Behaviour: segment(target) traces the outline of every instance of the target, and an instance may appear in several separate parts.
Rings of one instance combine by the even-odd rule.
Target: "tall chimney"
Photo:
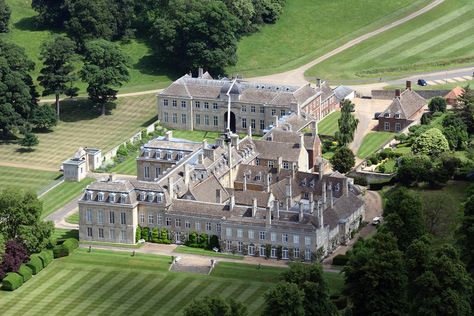
[[[321,208],[321,202],[322,201],[318,200],[318,220],[319,228],[323,228],[324,227],[323,214],[324,210],[322,206]]]
[[[291,167],[292,171],[291,169],[292,173],[292,178],[295,178],[297,169],[297,164],[294,162],[292,162]]]
[[[200,67],[198,69],[198,78],[202,78],[203,74],[203,69],[204,68]]]
[[[222,198],[221,189],[216,189],[216,203],[221,204],[222,202]]]
[[[110,173],[109,176],[108,181],[110,182],[114,182],[116,178],[116,177],[115,173]]]
[[[342,187],[343,191],[343,195],[347,197],[348,195],[349,190],[348,189],[348,184],[349,186],[348,182],[349,182],[347,178],[344,178],[343,181],[343,187],[342,185],[343,189]]]
[[[305,148],[304,143],[304,133],[300,133],[300,135],[299,144],[300,148]]]
[[[316,80],[316,85],[318,88],[321,87],[321,80],[322,79],[318,78]]]
[[[184,167],[184,183],[186,188],[188,188],[190,179],[190,170],[191,168],[189,164],[185,164]]]
[[[318,123],[317,121],[313,121],[311,124],[311,128],[312,134],[313,136],[317,136],[318,132]]]
[[[243,182],[243,191],[246,191],[247,189],[247,177],[246,173],[244,173]]]
[[[318,169],[319,175],[319,180],[322,180],[323,178],[324,173],[323,170],[323,163],[321,162],[319,162],[318,167],[319,171]]]
[[[326,192],[326,184],[325,180],[322,184],[322,190],[323,208],[325,208],[327,203]]]
[[[234,211],[233,210],[235,206],[235,197],[233,191],[232,193],[229,200],[229,207],[230,211]]]
[[[170,140],[172,139],[173,135],[171,129],[169,132],[168,130],[165,134],[165,140],[169,141]]]
[[[411,90],[412,90],[412,82],[409,80],[407,80],[406,83],[406,89]]]
[[[208,145],[207,139],[204,139],[202,142],[202,148],[203,150],[207,149]]]
[[[276,219],[279,219],[279,202],[278,200],[274,200],[273,203],[274,210],[276,214]]]
[[[239,142],[239,135],[237,134],[232,134],[231,137],[231,142],[232,146],[236,148],[237,151],[239,148],[238,144]]]
[[[329,192],[330,207],[333,208],[334,206],[334,204],[333,191],[331,183],[328,189],[329,190],[328,194]]]
[[[298,215],[299,222],[302,222],[304,217],[303,207],[303,203],[301,202],[299,202],[299,217]]]
[[[253,197],[255,198],[252,198],[252,217],[255,217],[256,215],[258,205],[257,202],[257,198]]]
[[[277,115],[274,115],[273,118],[273,127],[278,127],[279,123],[279,120]]]
[[[252,138],[252,127],[250,126],[248,126],[248,135],[251,140]]]
[[[271,208],[269,207],[267,207],[266,223],[267,228],[268,227],[271,226],[272,222],[272,217],[271,219],[272,215]]]
[[[174,198],[174,182],[172,177],[170,175],[168,178],[168,188],[170,199],[171,202]]]
[[[277,173],[279,174],[283,167],[283,161],[281,156],[280,155],[277,159]]]
[[[400,97],[401,93],[401,90],[400,89],[396,89],[395,92],[395,97]]]
[[[270,193],[270,189],[271,181],[270,179],[271,175],[269,172],[266,177],[266,192],[269,193]]]
[[[312,191],[309,195],[309,208],[310,214],[313,214],[314,210],[314,197]]]

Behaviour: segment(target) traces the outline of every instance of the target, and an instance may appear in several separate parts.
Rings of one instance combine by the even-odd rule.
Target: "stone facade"
[[[102,157],[100,149],[90,148],[85,148],[79,148],[74,157],[63,162],[62,167],[64,177],[66,181],[80,181],[86,177],[88,172],[96,169],[100,167],[102,163]]]

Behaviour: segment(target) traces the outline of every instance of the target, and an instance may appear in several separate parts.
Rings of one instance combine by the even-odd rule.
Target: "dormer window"
[[[261,181],[261,175],[259,174],[255,176],[255,181]]]
[[[160,203],[162,202],[163,198],[163,193],[159,193],[157,196],[157,202]]]
[[[155,153],[155,157],[156,159],[160,159],[161,157],[161,151],[159,150],[158,149]]]
[[[302,182],[302,186],[306,186],[307,182],[306,178],[304,178]]]
[[[109,196],[109,202],[113,203],[115,202],[116,194],[114,193],[110,193]]]
[[[145,200],[145,194],[147,193],[143,192],[140,192],[140,200],[143,201]]]
[[[182,159],[183,157],[183,153],[179,152],[177,155],[177,159],[178,161]]]
[[[121,194],[120,199],[120,203],[125,204],[126,202],[127,195],[125,194]]]
[[[396,114],[395,112],[394,118],[399,119],[400,118],[400,114],[398,111]]]
[[[384,113],[384,117],[387,118],[390,116],[390,113],[386,112],[388,113]]]
[[[172,153],[171,152],[167,152],[166,154],[166,158],[167,160],[171,160],[172,158],[171,159],[172,155],[171,157]]]
[[[310,181],[310,187],[313,188],[315,184],[315,180],[314,179]]]
[[[340,188],[340,183],[337,183],[335,186],[335,191],[338,192],[339,192]]]
[[[155,194],[156,193],[151,192],[149,193],[148,194],[148,202],[153,202]]]
[[[93,192],[91,191],[87,191],[86,194],[86,200],[92,200],[93,198]]]
[[[99,192],[98,195],[98,201],[104,201],[105,194],[103,193],[105,192]]]

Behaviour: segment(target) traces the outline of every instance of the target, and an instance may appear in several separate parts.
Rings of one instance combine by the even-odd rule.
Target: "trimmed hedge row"
[[[54,258],[59,258],[63,257],[68,256],[77,248],[79,247],[79,243],[77,239],[73,238],[68,238],[61,244],[54,247],[53,252]]]
[[[26,265],[32,270],[33,275],[35,275],[39,273],[43,268],[43,263],[39,256],[39,254],[33,254],[30,256],[30,260],[29,260]]]
[[[30,268],[24,264],[22,264],[19,269],[17,273],[22,276],[24,282],[28,281],[32,277],[33,273],[31,268]]]
[[[44,250],[39,253],[39,258],[41,259],[43,266],[44,267],[45,267],[51,263],[53,261],[54,257],[53,250],[49,249],[45,250]]]
[[[2,290],[13,291],[17,289],[23,285],[24,281],[23,282],[23,277],[19,274],[15,272],[9,272],[3,280],[2,286]]]

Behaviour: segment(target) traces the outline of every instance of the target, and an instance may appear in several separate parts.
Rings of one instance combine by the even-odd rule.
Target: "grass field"
[[[92,107],[86,100],[63,102],[61,121],[52,132],[37,134],[40,144],[33,152],[18,152],[19,146],[13,143],[0,142],[0,162],[14,162],[26,167],[35,166],[52,170],[58,170],[63,161],[72,156],[77,151],[78,147],[95,147],[101,149],[103,153],[124,141],[142,128],[152,123],[156,117],[156,102],[154,94],[141,96],[122,98],[118,99],[116,108],[109,110],[109,115],[100,115],[100,110]]]
[[[261,75],[265,75],[289,70],[302,65],[359,36],[406,15],[427,4],[429,0],[340,0],[336,1],[330,0],[293,0],[286,2],[283,13],[275,24],[263,26],[260,31],[241,39],[238,46],[238,61],[236,66],[228,68],[228,72],[232,74],[238,73],[247,77]]]
[[[185,273],[168,272],[170,257],[139,254],[132,258],[129,252],[115,252],[94,250],[89,254],[86,249],[79,249],[72,255],[55,261],[43,271],[14,292],[0,291],[0,309],[3,315],[66,315],[139,315],[143,314],[166,315],[181,315],[184,307],[194,299],[208,295],[235,299],[244,303],[247,307],[250,315],[258,315],[263,309],[263,294],[276,282],[282,269],[266,267],[259,269],[252,265],[219,263],[210,276]],[[338,290],[342,281],[341,274],[325,274],[332,290]]]
[[[36,68],[32,75],[35,80],[38,76],[41,65],[39,61],[40,46],[43,41],[51,39],[54,33],[46,30],[40,30],[36,27],[34,18],[37,14],[31,7],[31,1],[19,0],[6,0],[12,11],[12,15],[10,23],[10,32],[6,34],[0,34],[0,38],[5,38],[24,48],[27,54],[36,64]],[[130,81],[119,91],[126,92],[153,90],[167,86],[176,76],[167,72],[161,71],[154,61],[153,57],[150,50],[145,42],[138,40],[133,40],[128,43],[120,43],[121,48],[130,56]],[[81,83],[79,86],[84,94],[86,85]]]
[[[367,78],[385,78],[398,77],[408,73],[444,69],[455,66],[470,65],[474,62],[474,2],[470,0],[447,0],[435,8],[411,21],[385,32],[359,44],[327,60],[307,71],[306,76],[317,76],[331,80],[333,84],[340,81]]]
[[[53,236],[56,239],[61,239],[74,238],[79,239],[79,231],[76,229],[65,229],[55,228]]]
[[[42,217],[45,217],[51,213],[62,207],[80,194],[88,184],[89,184],[96,180],[91,178],[87,178],[79,182],[64,182],[53,189],[41,197],[40,199],[43,203],[43,212]]]
[[[358,157],[363,159],[367,157],[373,153],[395,136],[395,133],[383,132],[370,132],[365,136],[359,149],[357,153]]]
[[[338,130],[338,121],[341,115],[341,111],[336,111],[325,117],[322,121],[318,123],[318,133],[321,135],[334,136],[335,134]]]
[[[195,248],[184,246],[179,246],[173,251],[177,253],[192,254],[207,256],[220,257],[224,258],[239,259],[243,259],[243,256],[224,253],[218,253],[211,250],[207,250],[199,248]]]
[[[54,180],[61,176],[61,173],[57,172],[45,171],[11,167],[0,166],[0,189],[11,187],[18,187],[26,190],[30,190],[36,192],[40,190]]]
[[[74,212],[72,215],[68,216],[65,220],[67,223],[74,224],[79,224],[79,212]]]

